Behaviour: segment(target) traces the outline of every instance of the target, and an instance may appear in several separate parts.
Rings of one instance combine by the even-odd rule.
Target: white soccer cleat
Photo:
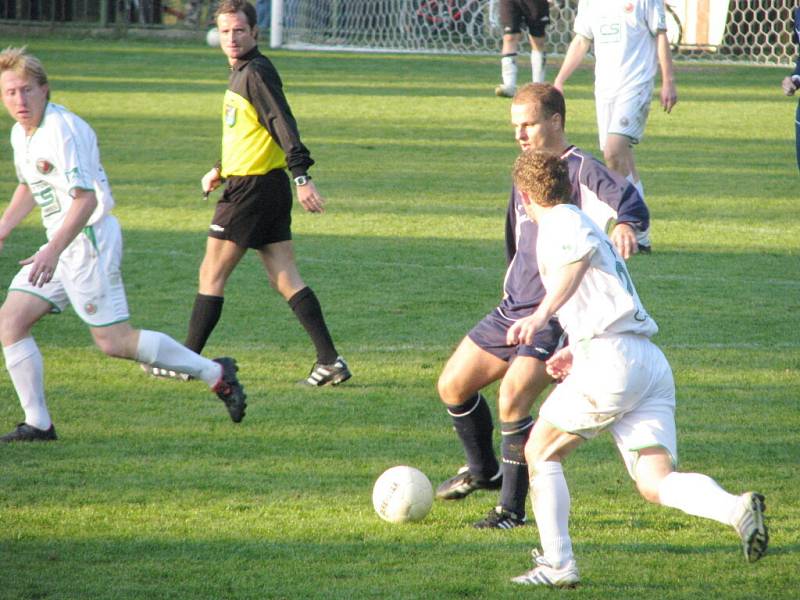
[[[766,553],[769,539],[767,527],[764,522],[765,500],[763,495],[752,492],[741,495],[732,524],[742,540],[742,544],[745,557],[748,562],[756,562]]]
[[[576,563],[573,558],[567,562],[562,568],[554,568],[537,549],[533,549],[532,554],[534,566],[532,569],[521,575],[510,580],[514,583],[525,585],[537,585],[549,587],[566,588],[571,588],[576,587],[580,580]]]
[[[502,97],[513,98],[516,90],[515,87],[503,85],[502,84],[495,87],[495,96]]]

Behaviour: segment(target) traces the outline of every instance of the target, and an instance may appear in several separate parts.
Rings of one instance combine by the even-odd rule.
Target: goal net
[[[502,34],[499,22],[498,0],[272,0],[271,46],[285,48],[393,52],[413,52],[467,54],[494,54],[499,52]],[[666,0],[669,36],[676,59],[732,61],[779,65],[791,65],[798,53],[791,40],[791,14],[797,0]],[[563,56],[572,36],[572,27],[579,0],[551,0],[551,24],[548,30],[548,53]]]

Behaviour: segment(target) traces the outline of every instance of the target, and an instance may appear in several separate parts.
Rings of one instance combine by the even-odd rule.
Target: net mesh
[[[499,52],[502,34],[498,13],[498,0],[284,0],[282,45],[286,47],[370,51],[415,52],[469,54],[493,54]],[[785,65],[792,64],[798,52],[791,39],[791,16],[797,0],[667,0],[668,33],[676,60],[734,61],[762,64]],[[572,37],[572,27],[579,0],[555,0],[550,4],[551,23],[547,34],[549,54],[563,55]]]

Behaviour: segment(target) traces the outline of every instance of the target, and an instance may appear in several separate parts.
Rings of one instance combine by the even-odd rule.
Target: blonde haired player
[[[583,442],[607,430],[612,434],[630,475],[644,499],[733,526],[741,538],[746,559],[751,563],[765,555],[769,538],[764,519],[764,496],[752,492],[737,496],[727,492],[705,474],[676,472],[675,391],[671,369],[663,353],[649,338],[659,330],[639,299],[625,264],[606,235],[580,209],[570,203],[570,184],[567,164],[556,155],[528,150],[515,161],[514,181],[529,217],[538,224],[537,257],[546,295],[533,314],[514,323],[508,330],[508,343],[530,343],[536,332],[557,315],[571,342],[546,362],[549,375],[562,380],[543,404],[524,451],[530,472],[531,499],[543,552],[534,551],[534,568],[511,581],[522,584],[571,588],[580,581],[568,528],[570,497],[562,467],[563,458]]]
[[[49,82],[41,62],[22,48],[7,48],[0,53],[0,90],[4,105],[15,122],[10,135],[19,182],[0,220],[0,249],[16,226],[38,205],[48,240],[35,254],[19,263],[23,266],[13,280],[0,311],[0,339],[7,368],[25,414],[25,420],[10,433],[0,438],[0,442],[55,440],[57,436],[45,402],[42,356],[31,334],[32,326],[48,313],[59,313],[69,304],[89,327],[94,341],[105,354],[187,373],[206,382],[225,404],[233,421],[239,422],[244,415],[246,396],[236,377],[237,366],[232,358],[205,359],[160,332],[133,329],[129,323],[129,312],[121,275],[122,239],[119,222],[110,214],[115,202],[100,160],[96,135],[89,125],[64,107],[50,102]]]

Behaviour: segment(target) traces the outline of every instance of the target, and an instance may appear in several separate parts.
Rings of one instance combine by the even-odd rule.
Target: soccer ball
[[[206,41],[208,46],[213,47],[220,47],[220,35],[218,29],[215,27],[211,27],[208,31],[206,35]]]
[[[432,486],[426,475],[416,468],[408,466],[395,466],[385,471],[375,482],[372,495],[374,509],[381,518],[389,522],[398,523],[421,520],[429,513],[434,499]]]

